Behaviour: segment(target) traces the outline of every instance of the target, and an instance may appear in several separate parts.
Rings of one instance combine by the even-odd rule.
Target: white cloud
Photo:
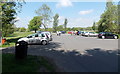
[[[18,27],[23,27],[28,28],[29,21],[33,18],[32,17],[28,17],[20,18],[18,17],[15,19],[19,20],[14,24]]]
[[[66,18],[63,16],[59,16],[59,18],[57,19],[62,20]]]
[[[66,7],[73,6],[72,2],[69,0],[59,0],[59,1],[56,5],[56,7]]]
[[[19,21],[21,19],[18,17],[16,17],[15,20]]]
[[[79,13],[80,15],[84,15],[92,13],[94,10],[92,9],[90,10],[80,11]]]

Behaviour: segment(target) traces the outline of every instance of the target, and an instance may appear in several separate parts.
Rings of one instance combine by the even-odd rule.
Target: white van
[[[47,34],[43,33],[37,34],[39,33],[35,33],[35,34],[28,35],[27,37],[21,38],[17,41],[19,42],[20,41],[24,41],[28,43],[29,44],[38,44],[47,45],[49,42],[49,38]]]

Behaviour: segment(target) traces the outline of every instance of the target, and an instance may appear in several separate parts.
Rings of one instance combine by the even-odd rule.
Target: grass
[[[15,45],[15,42],[17,42],[17,40],[23,37],[25,37],[29,35],[29,34],[33,34],[33,32],[16,32],[12,34],[8,37],[5,37],[7,40],[5,44],[1,45],[0,46],[1,47],[11,47]]]
[[[10,54],[6,53],[8,54],[2,54],[2,71],[3,73],[8,72],[39,72],[39,69],[43,67],[47,70],[45,71],[54,72],[54,68],[53,68],[52,64],[49,63],[44,57],[32,56],[29,55],[26,59],[20,60],[16,60],[14,54]]]
[[[16,32],[10,35],[8,35],[10,36],[5,38],[7,39],[16,38],[20,37],[24,37],[30,34],[33,34],[33,32]]]

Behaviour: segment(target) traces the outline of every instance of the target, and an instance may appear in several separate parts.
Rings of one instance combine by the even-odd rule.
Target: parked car
[[[45,31],[40,33],[44,33],[48,35],[49,41],[52,41],[53,40],[52,35],[49,31]]]
[[[36,33],[34,34],[26,36],[28,37],[21,38],[17,41],[19,42],[20,41],[24,41],[28,43],[29,44],[38,44],[47,45],[49,43],[49,39],[47,35],[48,34],[42,33],[38,33],[40,34]]]
[[[82,36],[86,36],[84,35],[87,33],[89,32],[82,31],[81,34]]]
[[[62,34],[65,34],[67,32],[65,31],[61,31]]]
[[[118,39],[119,38],[118,35],[114,34],[110,32],[101,32],[98,34],[98,38],[103,38],[101,39],[109,38],[112,39],[110,38]]]
[[[97,33],[93,32],[85,32],[84,36],[91,37],[97,37],[99,35]]]

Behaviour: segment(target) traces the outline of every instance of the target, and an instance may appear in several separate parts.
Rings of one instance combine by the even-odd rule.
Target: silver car
[[[49,43],[49,39],[47,35],[48,34],[42,33],[39,34],[37,33],[29,35],[26,37],[22,38],[17,41],[19,42],[20,41],[24,41],[28,43],[29,44],[38,44],[47,45]]]

